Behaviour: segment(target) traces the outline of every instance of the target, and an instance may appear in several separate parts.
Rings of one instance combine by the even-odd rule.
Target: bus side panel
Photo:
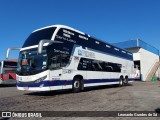
[[[125,76],[128,76],[129,80],[133,80],[133,75],[132,77],[133,71],[131,71],[131,66],[133,66],[133,61],[118,57],[100,52],[99,51],[89,50],[89,47],[86,51],[86,49],[82,49],[81,47],[77,47],[74,54],[75,56],[79,56],[80,59],[84,58],[85,63],[79,63],[86,66],[89,66],[85,64],[91,63],[93,61],[103,61],[107,63],[108,62],[116,64],[121,66],[121,70],[118,69],[116,72],[116,70],[112,72],[113,71],[108,71],[98,70],[100,71],[94,70],[79,70],[76,72],[82,73],[82,71],[86,71],[87,75],[87,78],[85,79],[84,80],[85,87],[90,86],[106,85],[113,84],[119,84],[120,76],[123,76],[125,79]],[[79,51],[91,53],[95,57],[93,58],[89,58],[82,54],[79,54]],[[75,69],[79,68],[78,67],[78,63],[76,68],[75,66]],[[100,68],[103,68],[103,66],[100,66]],[[115,66],[111,66],[109,67],[113,67]]]

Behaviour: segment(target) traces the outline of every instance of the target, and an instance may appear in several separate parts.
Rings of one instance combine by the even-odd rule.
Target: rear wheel
[[[126,76],[124,80],[124,84],[127,85],[128,85],[128,77]]]

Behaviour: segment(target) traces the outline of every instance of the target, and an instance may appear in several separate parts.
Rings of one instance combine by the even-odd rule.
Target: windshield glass
[[[37,53],[37,49],[28,50],[22,51],[20,52],[19,57],[17,72],[18,75],[33,75],[41,72],[47,69],[47,55],[45,47],[42,52],[42,54],[38,55]]]
[[[48,28],[40,30],[37,31],[32,33],[26,40],[23,46],[24,47],[33,46],[34,45],[38,45],[39,42],[41,42],[39,41],[44,39],[51,40],[53,34],[56,28],[57,27],[51,27],[49,28]]]
[[[17,62],[5,61],[4,60],[4,64],[3,67],[6,68],[17,68]]]
[[[69,45],[67,46],[63,44],[59,43],[55,43],[57,44],[53,44],[49,46],[48,46],[47,50],[48,48],[48,66],[50,70],[61,69],[62,67],[66,67],[69,63],[71,52],[72,49],[71,48]]]

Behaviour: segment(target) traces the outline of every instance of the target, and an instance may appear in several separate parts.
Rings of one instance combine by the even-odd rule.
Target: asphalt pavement
[[[122,87],[112,86],[106,86],[86,89],[84,92],[77,93],[73,93],[69,90],[65,91],[60,91],[42,92],[20,91],[17,90],[15,86],[9,87],[0,87],[0,111],[152,111],[156,113],[159,112],[160,108],[160,83],[159,81],[149,82],[144,82],[136,81],[126,86]],[[55,119],[74,119],[78,120],[82,118],[77,117],[75,118],[71,118],[67,117],[67,118],[60,117],[60,118],[56,117]],[[110,119],[106,117],[95,117],[94,119],[98,120],[101,119]],[[129,117],[117,117],[115,118],[109,118],[112,119],[126,119]],[[157,117],[147,117],[143,119],[160,119]],[[83,120],[88,120],[93,119],[92,117],[83,117]],[[52,118],[41,118],[44,119],[54,119]]]

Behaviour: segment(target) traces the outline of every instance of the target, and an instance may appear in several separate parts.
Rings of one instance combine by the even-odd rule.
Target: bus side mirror
[[[13,48],[8,48],[6,54],[6,59],[8,59],[10,51],[15,50],[20,50],[22,48],[18,48],[17,47]]]
[[[51,40],[41,40],[38,45],[38,54],[41,54],[42,52],[44,43],[51,43]]]
[[[46,43],[50,44],[49,45],[53,43],[62,43],[64,42],[50,40],[41,40],[38,45],[38,54],[41,54],[43,49],[43,45]]]

